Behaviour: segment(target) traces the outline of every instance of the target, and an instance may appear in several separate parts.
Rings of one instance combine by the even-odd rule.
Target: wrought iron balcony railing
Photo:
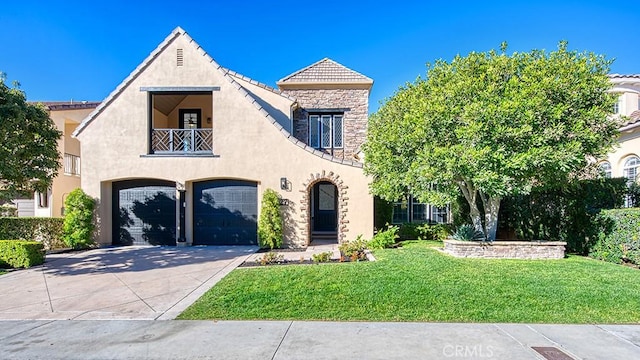
[[[212,129],[204,129],[153,129],[152,134],[152,140],[151,149],[154,154],[184,154],[207,153],[211,153],[213,149],[212,142]]]

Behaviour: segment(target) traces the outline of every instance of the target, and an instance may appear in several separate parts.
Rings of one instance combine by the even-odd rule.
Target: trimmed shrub
[[[65,245],[62,239],[63,219],[57,218],[21,217],[22,218],[12,217],[0,217],[0,239],[14,239],[36,241],[41,242],[46,250],[65,248]]]
[[[45,255],[44,245],[40,242],[35,241],[13,240],[0,240],[0,268],[4,268],[8,267],[15,268],[26,268],[44,263]]]
[[[86,194],[78,187],[68,195],[65,201],[65,214],[63,230],[63,238],[66,245],[75,249],[81,249],[88,248],[94,245],[93,237],[94,229],[93,217],[95,205],[95,200]]]
[[[452,228],[452,224],[423,224],[418,228],[419,234],[420,232],[419,240],[426,240],[443,241],[453,233]]]
[[[420,228],[422,224],[416,223],[404,223],[397,226],[398,230],[397,234],[399,240],[417,240],[420,236]]]
[[[597,259],[615,263],[628,263],[640,265],[640,208],[631,208],[629,209],[618,209],[602,211],[598,219],[598,224],[600,228],[597,241],[590,251],[589,256]]]
[[[356,239],[348,242],[343,243],[339,245],[339,250],[342,256],[351,259],[351,261],[357,261],[366,259],[366,255],[365,251],[367,248],[368,244],[367,240],[363,239],[363,237],[361,234],[356,237]]]
[[[282,215],[280,211],[279,195],[273,189],[266,189],[263,196],[259,221],[258,226],[258,235],[260,247],[273,249],[282,247],[283,237],[283,224]]]
[[[527,195],[513,196],[502,200],[500,212],[500,227],[507,233],[515,232],[517,238],[527,240],[538,240],[567,241],[567,251],[586,255],[598,238],[599,227],[597,217],[601,210],[621,207],[627,194],[626,178],[600,179],[573,181],[561,187],[540,187],[532,189],[531,193]]]
[[[398,226],[389,226],[386,230],[380,231],[374,235],[373,239],[368,242],[368,247],[371,249],[380,249],[392,247],[395,243],[398,237],[397,232],[398,230]]]
[[[333,254],[330,250],[326,252],[318,253],[312,255],[312,261],[315,263],[326,263],[331,261],[331,258]]]

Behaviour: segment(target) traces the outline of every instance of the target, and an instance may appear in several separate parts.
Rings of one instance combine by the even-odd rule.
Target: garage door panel
[[[236,180],[217,180],[194,183],[194,245],[257,245],[257,188],[256,183]]]
[[[176,201],[175,184],[170,182],[147,180],[116,182],[113,187],[114,199],[114,235],[113,243],[117,245],[175,245],[176,231]]]

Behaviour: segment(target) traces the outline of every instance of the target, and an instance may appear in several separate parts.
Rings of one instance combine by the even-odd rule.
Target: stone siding
[[[293,112],[293,135],[299,140],[308,144],[308,114],[318,110],[334,110],[338,112],[344,112],[343,125],[344,149],[333,149],[333,156],[342,159],[362,161],[355,157],[366,137],[368,118],[368,103],[369,91],[364,89],[284,89],[283,93],[297,99],[301,107]],[[327,153],[331,155],[331,149],[319,149]]]
[[[525,241],[496,241],[491,243],[487,243],[468,241],[444,240],[444,251],[449,254],[456,257],[473,258],[493,258],[516,259],[561,259],[565,257],[565,250],[566,242],[547,242]]]

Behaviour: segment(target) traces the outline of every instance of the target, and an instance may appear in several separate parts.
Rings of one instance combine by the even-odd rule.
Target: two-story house
[[[373,199],[368,190],[369,179],[363,174],[359,151],[366,133],[369,92],[373,83],[371,79],[327,58],[283,78],[275,89],[222,67],[181,28],[176,28],[73,132],[82,145],[82,188],[91,196],[98,199],[98,243],[103,244],[159,244],[174,245],[179,242],[195,245],[257,244],[257,223],[262,195],[267,187],[275,190],[281,195],[281,209],[284,215],[285,247],[304,247],[317,238],[346,241],[361,234],[370,239],[373,231]]]
[[[36,192],[31,199],[17,199],[13,201],[17,206],[17,216],[60,217],[64,215],[64,202],[67,195],[73,190],[80,187],[81,164],[80,157],[80,144],[78,140],[72,137],[72,133],[85,117],[93,111],[99,104],[98,102],[76,101],[36,102],[43,104],[47,110],[57,129],[63,133],[58,142],[58,151],[62,157],[61,166],[49,190],[45,193]]]
[[[640,164],[640,75],[626,75],[612,74],[610,77],[612,83],[612,87],[611,91],[618,94],[618,101],[615,106],[613,113],[618,116],[624,116],[625,120],[620,129],[620,133],[618,139],[618,146],[609,153],[607,159],[600,162],[600,167],[606,177],[626,177],[630,183],[637,181]]]

